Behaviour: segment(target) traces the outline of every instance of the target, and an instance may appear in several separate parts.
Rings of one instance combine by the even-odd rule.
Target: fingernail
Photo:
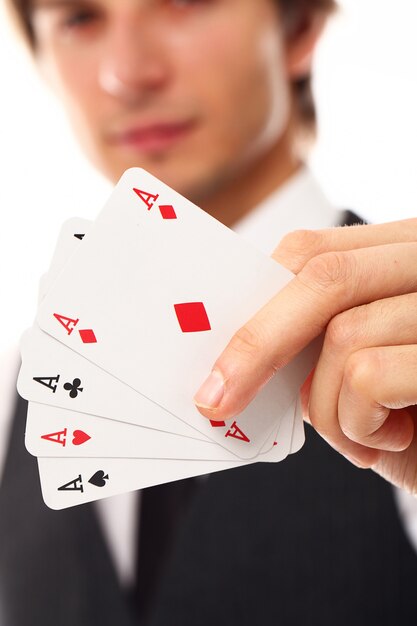
[[[214,409],[218,407],[224,395],[224,381],[221,373],[217,370],[213,370],[209,376],[200,388],[194,398],[194,402],[199,408]]]

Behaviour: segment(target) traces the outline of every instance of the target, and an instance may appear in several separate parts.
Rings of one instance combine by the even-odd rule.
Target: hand
[[[338,228],[320,231],[298,231],[285,236],[272,257],[295,273],[295,278],[234,336],[214,365],[212,373],[196,395],[195,402],[201,413],[209,419],[228,419],[240,413],[275,372],[286,364],[314,338],[324,331],[324,344],[316,367],[302,390],[305,418],[338,451],[360,467],[371,468],[393,483],[417,494],[417,300],[417,218],[389,224]]]

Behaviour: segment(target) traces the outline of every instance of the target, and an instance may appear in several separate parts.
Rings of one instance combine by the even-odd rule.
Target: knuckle
[[[322,244],[323,238],[322,234],[316,231],[308,230],[296,230],[285,235],[276,250],[272,256],[279,260],[284,259],[286,267],[297,274],[302,268],[307,260],[317,255],[322,248]]]
[[[367,307],[366,306],[357,307],[336,315],[328,324],[326,332],[326,342],[330,350],[341,350],[352,347],[356,345],[360,345],[363,341],[367,330]]]
[[[371,386],[371,384],[377,374],[380,365],[377,350],[359,350],[348,357],[345,365],[344,378],[344,383],[348,386],[348,390],[367,395],[367,391]]]
[[[326,252],[311,259],[306,265],[300,276],[307,285],[314,289],[315,287],[319,292],[327,291],[330,289],[337,292],[345,287],[352,279],[355,273],[355,264],[353,255],[347,252]]]
[[[361,438],[361,434],[357,430],[357,422],[351,423],[349,420],[343,419],[339,416],[339,425],[342,432],[349,440],[358,443],[364,443]]]
[[[253,357],[261,351],[264,344],[263,333],[259,325],[253,320],[238,330],[229,343],[229,349],[241,355],[246,355],[250,357]]]

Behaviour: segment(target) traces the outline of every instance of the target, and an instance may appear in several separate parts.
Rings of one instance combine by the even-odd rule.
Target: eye
[[[73,29],[83,29],[92,24],[98,20],[98,15],[95,11],[88,9],[79,9],[71,12],[64,16],[61,22],[62,26],[66,29],[72,30]]]
[[[73,27],[83,25],[88,23],[91,21],[92,17],[91,13],[84,11],[80,11],[64,19],[64,25],[68,27]]]

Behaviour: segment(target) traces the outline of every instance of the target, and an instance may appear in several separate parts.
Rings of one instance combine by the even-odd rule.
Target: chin
[[[118,155],[101,153],[101,158],[95,162],[99,169],[109,180],[116,183],[127,169],[134,167],[139,167],[144,169],[184,196],[195,202],[209,190],[216,186],[215,181],[222,178],[222,174],[216,173],[217,170],[223,171],[228,168],[217,168],[207,160],[203,161],[198,158],[202,153],[188,156],[171,153],[156,154],[146,158],[138,154],[137,159],[133,153],[122,158]]]

